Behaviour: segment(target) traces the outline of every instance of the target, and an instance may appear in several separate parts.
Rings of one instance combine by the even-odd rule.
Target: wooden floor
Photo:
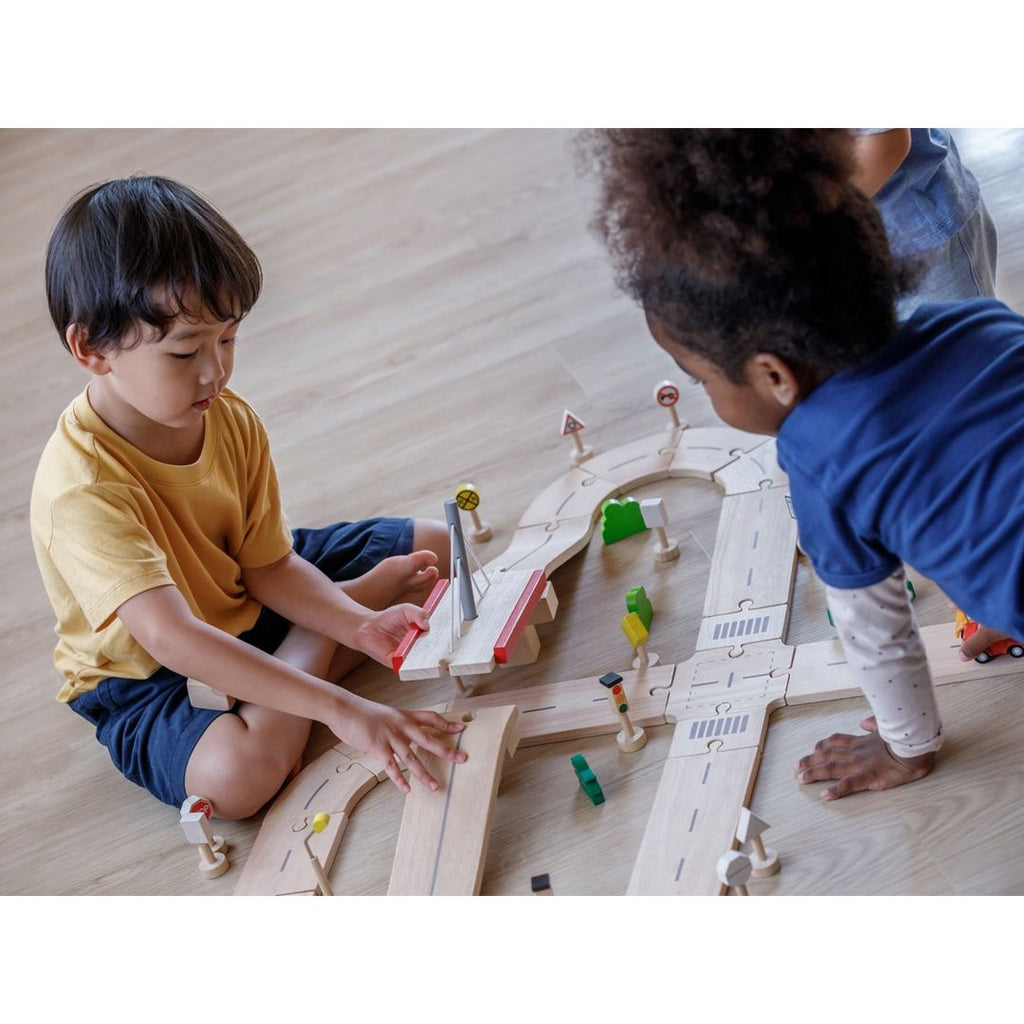
[[[440,518],[443,502],[464,479],[476,483],[495,538],[480,549],[485,558],[500,554],[529,501],[568,468],[569,443],[558,434],[564,408],[586,421],[586,440],[600,451],[657,431],[667,422],[650,395],[656,381],[679,374],[648,338],[639,312],[615,289],[603,251],[587,231],[592,186],[574,170],[570,133],[550,131],[256,131],[0,131],[0,350],[3,354],[0,544],[5,563],[0,644],[4,685],[0,894],[231,894],[260,822],[216,823],[231,844],[234,868],[218,880],[203,880],[173,811],[120,777],[82,719],[57,703],[51,614],[37,575],[28,535],[27,504],[36,459],[61,410],[86,381],[57,339],[46,314],[42,270],[46,239],[64,201],[91,182],[136,171],[177,176],[211,197],[249,240],[264,264],[266,291],[241,334],[233,385],[252,401],[267,423],[291,521],[309,525],[386,513]],[[1019,675],[994,683],[949,685],[940,694],[948,739],[936,772],[915,785],[826,804],[791,778],[794,762],[834,730],[854,731],[867,705],[860,699],[779,711],[772,719],[752,809],[772,826],[764,838],[784,860],[780,875],[751,883],[751,894],[1024,894],[1024,724]],[[659,727],[639,754],[620,754],[611,736],[519,750],[503,772],[483,884],[484,894],[527,894],[533,874],[548,872],[557,895],[624,893],[668,747],[670,727]],[[638,489],[636,497],[664,496],[683,552],[678,562],[655,566],[642,536],[605,548],[598,540],[553,576],[561,607],[554,623],[542,627],[539,663],[487,678],[488,691],[626,669],[631,657],[619,627],[627,588],[643,584],[657,609],[650,645],[666,661],[684,661],[693,651],[718,519],[720,494],[711,484],[677,481]],[[1002,299],[1024,311],[1024,205],[1020,197],[1024,130],[958,132],[963,154],[979,178],[1000,234],[999,287]],[[331,877],[339,894],[384,893],[403,804],[397,789],[381,784],[363,799],[352,818]],[[450,696],[446,680],[402,683],[382,667],[366,666],[351,679],[352,688],[375,699],[427,706]],[[829,637],[820,587],[801,563],[788,640],[796,643]],[[569,758],[584,751],[608,798],[594,808],[578,788]],[[928,581],[916,577],[919,619],[927,625],[950,618],[944,601]],[[701,390],[684,383],[681,413],[693,426],[717,423]],[[332,743],[318,730],[309,757]]]

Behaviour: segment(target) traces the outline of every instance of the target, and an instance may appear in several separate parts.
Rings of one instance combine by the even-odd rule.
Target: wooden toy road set
[[[395,668],[403,678],[453,677],[455,694],[435,709],[467,725],[456,741],[471,756],[456,766],[421,753],[440,785],[435,793],[417,785],[407,794],[388,894],[477,895],[504,758],[522,746],[617,733],[622,751],[640,749],[643,726],[676,725],[627,890],[627,894],[747,894],[746,879],[778,870],[779,860],[758,838],[766,826],[747,811],[771,714],[781,707],[859,696],[848,675],[839,639],[791,646],[784,643],[796,575],[797,535],[785,475],[777,464],[774,440],[722,427],[690,428],[673,415],[668,429],[604,453],[594,453],[580,443],[581,420],[566,411],[562,430],[573,439],[572,468],[538,496],[523,515],[504,554],[473,571],[465,563],[430,596],[431,631],[407,637],[395,655]],[[526,663],[538,657],[535,623],[552,619],[558,607],[548,578],[588,544],[608,502],[644,484],[677,477],[714,481],[724,493],[696,650],[689,659],[675,664],[642,659],[634,671],[537,684],[524,689],[472,696],[462,678],[481,676],[504,664]],[[373,761],[340,743],[304,768],[268,810],[234,894],[312,895],[324,890],[308,863],[312,857],[329,873],[348,819],[360,798],[387,776]],[[950,625],[920,629],[936,685],[1016,672],[1014,659],[964,664]],[[458,603],[445,592],[480,593],[478,618],[459,621]],[[651,557],[669,549],[662,506],[652,523],[660,525]],[[594,803],[601,788],[591,771],[585,778]],[[316,813],[329,814],[329,825],[311,833]],[[742,842],[753,847],[751,858],[738,852]],[[576,769],[584,785],[585,758]]]

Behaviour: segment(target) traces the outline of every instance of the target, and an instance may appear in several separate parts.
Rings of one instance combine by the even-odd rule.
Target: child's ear
[[[109,372],[109,362],[103,354],[94,351],[89,347],[87,330],[84,324],[70,324],[67,329],[65,337],[71,354],[79,364],[93,374],[101,375]]]
[[[758,352],[752,357],[748,366],[748,379],[764,397],[776,403],[781,408],[787,411],[791,410],[801,398],[801,390],[800,381],[788,363],[776,354],[768,352]]]

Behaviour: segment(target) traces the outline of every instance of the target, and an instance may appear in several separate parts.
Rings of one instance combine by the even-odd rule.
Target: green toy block
[[[595,806],[605,801],[602,789],[594,773],[589,767],[583,755],[578,753],[571,758],[572,763],[581,787]]]
[[[602,504],[601,536],[605,544],[610,544],[635,534],[641,533],[649,529],[644,522],[639,502],[631,497],[622,501],[612,498]]]
[[[627,611],[636,613],[648,631],[650,630],[654,610],[643,586],[638,586],[630,589],[626,595],[626,603]]]

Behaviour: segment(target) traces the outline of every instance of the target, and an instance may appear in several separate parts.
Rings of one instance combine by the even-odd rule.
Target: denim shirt
[[[980,190],[977,180],[961,162],[955,143],[949,131],[944,129],[914,128],[911,132],[911,149],[901,165],[874,196],[896,256],[907,256],[922,253],[945,243],[961,229],[974,212],[979,202]],[[890,129],[853,129],[857,135],[877,134]]]

